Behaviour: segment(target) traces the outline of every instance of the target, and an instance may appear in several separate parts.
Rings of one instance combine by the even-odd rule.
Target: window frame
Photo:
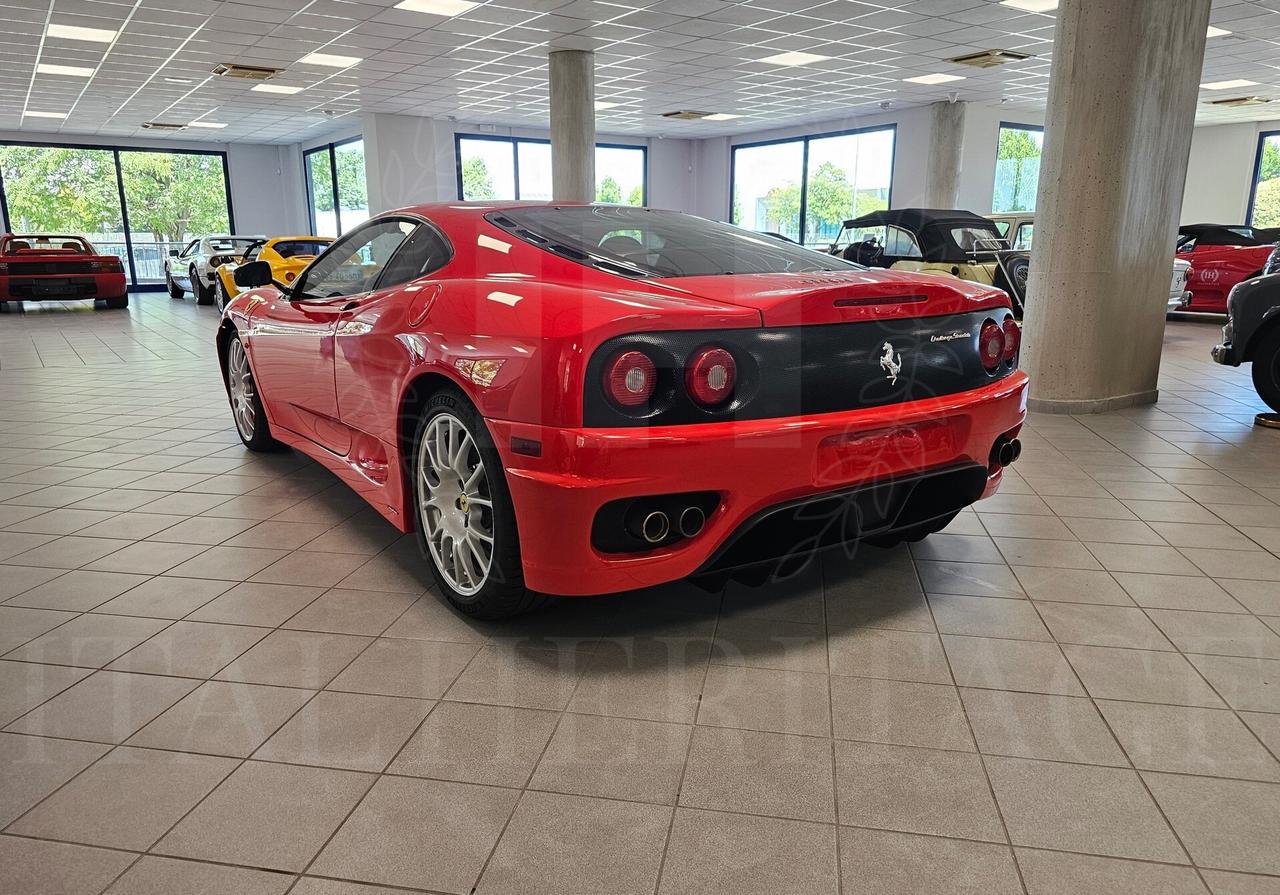
[[[518,137],[501,135],[454,132],[455,185],[458,201],[467,201],[463,195],[463,161],[461,153],[461,141],[466,140],[478,140],[499,143],[509,143],[511,147],[515,200],[491,200],[496,201],[535,201],[522,199],[520,193],[519,144],[552,145],[549,138]],[[636,150],[642,153],[643,167],[642,190],[642,207],[648,207],[650,191],[649,147],[645,144],[639,144],[604,142],[596,142],[594,148]]]
[[[808,134],[800,136],[730,144],[728,207],[725,221],[735,226],[742,226],[733,220],[733,213],[737,166],[737,153],[739,149],[747,149],[794,143],[802,143],[800,171],[799,238],[802,246],[806,231],[807,201],[809,174],[810,142],[818,140],[888,131],[893,134],[893,151],[890,159],[889,188],[886,200],[889,208],[893,208],[893,191],[898,147],[897,136],[898,124],[894,123],[866,126],[858,128]]]
[[[380,289],[380,282],[386,267],[379,274],[370,289],[340,296],[320,297],[293,297],[305,293],[308,275],[312,273],[315,267],[334,251],[338,250],[346,243],[360,235],[367,229],[388,223],[399,222],[413,225],[413,229],[408,232],[387,259],[387,266],[402,247],[424,223],[423,219],[405,214],[392,215],[376,217],[361,223],[346,233],[339,236],[301,272],[290,291],[289,300],[303,304],[332,301],[342,298],[350,299],[356,296],[367,295]]]
[[[1035,207],[1025,211],[996,211],[994,207],[996,180],[995,174],[998,170],[1000,145],[1000,131],[1005,130],[1019,130],[1041,134],[1041,159],[1043,155],[1043,140],[1045,133],[1045,127],[1041,125],[1026,124],[1006,121],[1001,120],[997,128],[995,157],[993,161],[993,172],[991,214],[1035,214]],[[1037,193],[1038,191],[1038,175],[1037,173]]]
[[[337,231],[335,242],[343,236],[336,156],[336,149],[350,144],[364,141],[364,134],[359,134],[344,139],[321,144],[303,151],[302,156],[302,173],[306,198],[309,231],[310,235],[317,236],[322,235],[317,232],[314,196],[310,174],[309,160],[310,156],[327,151],[329,165],[333,206]],[[367,167],[366,169],[366,192],[367,190]]]
[[[1259,131],[1249,195],[1245,218],[1245,226],[1254,227],[1253,219],[1254,215],[1264,150],[1268,138],[1280,138],[1280,130]]]
[[[116,144],[2,139],[0,145],[23,146],[54,149],[78,149],[108,151],[112,153],[125,247],[127,282],[127,290],[135,292],[163,291],[166,287],[160,283],[139,283],[134,257],[133,235],[130,229],[122,166],[120,152],[145,152],[187,155],[215,156],[221,158],[225,201],[230,232],[235,233],[235,218],[230,184],[231,180],[227,151],[195,149],[179,149],[156,146],[133,146]],[[6,187],[0,172],[0,225],[6,233],[13,232]]]

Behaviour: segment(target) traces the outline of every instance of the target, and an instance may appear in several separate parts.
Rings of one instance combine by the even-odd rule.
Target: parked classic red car
[[[79,299],[103,300],[108,308],[126,308],[128,303],[125,275],[119,257],[101,254],[83,237],[64,235],[22,235],[6,234],[0,237],[0,305],[9,302]]]
[[[1028,378],[1016,369],[1018,333],[1005,292],[948,278],[865,268],[735,227],[674,212],[615,206],[499,204],[421,206],[382,214],[340,238],[289,286],[271,283],[269,266],[251,261],[234,274],[244,291],[226,309],[216,340],[237,428],[251,450],[289,444],[329,466],[402,531],[416,530],[442,593],[465,612],[492,617],[523,610],[544,594],[581,595],[624,590],[781,558],[805,561],[819,548],[861,540],[917,540],[947,524],[960,509],[997,489],[1003,467],[1017,458]]]
[[[1176,310],[1213,313],[1227,313],[1227,295],[1236,284],[1260,275],[1275,244],[1280,237],[1280,232],[1249,227],[1211,224],[1197,224],[1180,227],[1176,256],[1190,262],[1192,266],[1187,288],[1191,295],[1190,301]]]

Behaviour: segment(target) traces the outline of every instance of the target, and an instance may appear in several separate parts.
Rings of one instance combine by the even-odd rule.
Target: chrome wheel
[[[255,432],[256,417],[254,384],[251,372],[244,349],[240,340],[236,338],[231,340],[228,359],[228,388],[234,417],[241,436],[246,440],[252,440]]]
[[[431,418],[423,431],[417,451],[416,472],[418,477],[419,521],[429,550],[439,572],[460,595],[469,596],[478,592],[488,580],[494,550],[494,526],[492,496],[486,470],[476,442],[461,420],[446,411]]]

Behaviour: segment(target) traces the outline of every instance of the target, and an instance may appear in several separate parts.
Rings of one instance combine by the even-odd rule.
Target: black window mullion
[[[335,213],[335,218],[338,234],[343,232],[341,220],[341,215],[338,184],[338,175],[336,163],[336,155],[334,144],[330,143],[327,148],[331,172],[331,185],[333,205]]]
[[[126,197],[123,184],[122,167],[119,148],[112,151],[116,176],[122,223],[130,282],[131,286],[136,288],[139,284],[132,249],[131,229],[129,223]]]
[[[810,138],[804,138],[802,143],[801,176],[801,183],[799,207],[799,241],[802,247],[805,243],[806,231],[807,201],[809,166],[809,158]]]

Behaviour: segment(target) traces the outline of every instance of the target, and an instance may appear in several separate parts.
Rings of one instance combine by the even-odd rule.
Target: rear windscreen
[[[726,224],[670,211],[621,206],[540,206],[489,213],[487,220],[530,243],[558,255],[615,273],[639,278],[857,270],[860,266],[781,240]]]

